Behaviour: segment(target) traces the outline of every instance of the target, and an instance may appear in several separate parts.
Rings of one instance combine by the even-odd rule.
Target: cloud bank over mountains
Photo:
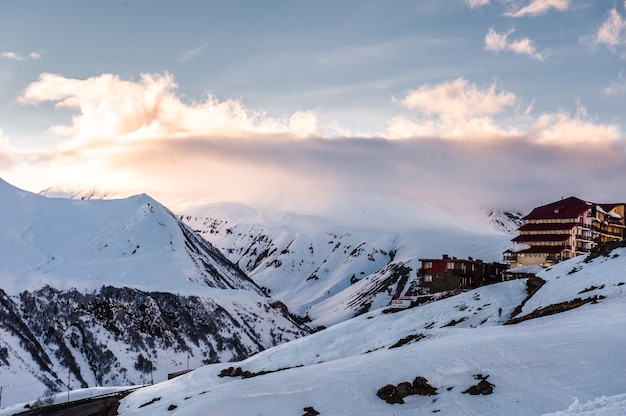
[[[515,94],[494,83],[482,87],[462,77],[433,85],[425,84],[394,100],[400,113],[389,120],[387,129],[369,137],[329,134],[327,126],[321,126],[315,111],[306,109],[278,118],[247,108],[241,99],[221,100],[209,93],[203,100],[192,101],[177,92],[178,86],[172,74],[143,74],[135,81],[109,73],[85,79],[73,79],[54,74],[43,74],[17,97],[22,105],[38,105],[49,102],[71,114],[70,122],[49,127],[50,148],[19,151],[7,137],[0,136],[0,155],[4,172],[24,161],[54,168],[65,183],[150,193],[166,203],[175,203],[191,197],[261,204],[279,209],[319,210],[348,192],[395,196],[448,209],[470,209],[482,206],[527,207],[573,193],[589,199],[609,195],[626,200],[626,192],[620,191],[620,172],[626,171],[624,136],[619,125],[597,123],[581,103],[575,116],[564,112],[533,114],[533,103],[523,103]]]

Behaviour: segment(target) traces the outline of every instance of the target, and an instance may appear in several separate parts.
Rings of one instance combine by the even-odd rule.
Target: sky
[[[201,201],[232,201],[315,214],[342,204],[391,198],[457,212],[493,208],[524,210],[571,195],[598,202],[625,201],[626,137],[624,122],[626,102],[626,2],[621,0],[361,0],[185,1],[0,1],[0,177],[21,188],[37,192],[54,185],[148,193],[171,207]]]

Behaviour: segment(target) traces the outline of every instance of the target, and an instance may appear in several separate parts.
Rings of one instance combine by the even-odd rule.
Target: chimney
[[[443,260],[445,260],[449,259],[449,256],[447,254],[443,254],[442,256]]]

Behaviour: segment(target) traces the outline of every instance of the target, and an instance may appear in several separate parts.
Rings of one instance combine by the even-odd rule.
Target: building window
[[[423,281],[426,283],[432,282],[432,275],[430,274],[425,274],[423,278]]]
[[[431,269],[432,267],[432,263],[431,261],[428,261],[424,262],[424,268],[427,269]]]
[[[454,262],[448,262],[446,263],[446,267],[449,271],[450,270],[454,269]]]

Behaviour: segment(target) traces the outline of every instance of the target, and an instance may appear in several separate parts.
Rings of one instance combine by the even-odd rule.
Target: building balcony
[[[574,237],[578,240],[583,241],[593,242],[597,237],[596,237],[589,235],[580,235],[578,234]]]

